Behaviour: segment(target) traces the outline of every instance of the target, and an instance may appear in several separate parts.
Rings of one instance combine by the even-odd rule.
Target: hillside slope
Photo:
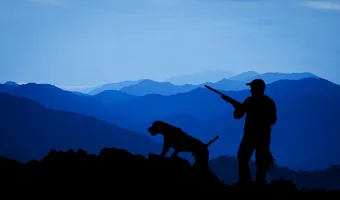
[[[96,99],[91,96],[81,95],[74,94],[74,93],[69,91],[63,90],[53,85],[47,84],[43,84],[29,83],[25,84],[16,86],[0,84],[0,93],[6,93],[11,94],[17,96],[28,98],[41,104],[47,107],[52,109],[69,111],[84,114],[95,115],[103,113],[105,109],[104,105],[102,105],[100,101]]]
[[[26,161],[32,159],[39,159],[52,149],[62,150],[69,149],[75,149],[82,148],[91,153],[95,153],[104,146],[122,148],[135,153],[139,153],[145,155],[151,152],[160,152],[161,146],[151,138],[137,133],[126,130],[118,126],[112,124],[108,124],[98,119],[69,112],[51,110],[31,100],[14,96],[7,94],[0,93],[0,155],[15,159],[22,161]]]
[[[129,81],[124,81],[115,83],[111,83],[105,84],[94,89],[88,92],[90,95],[94,95],[98,94],[107,90],[119,90],[124,87],[127,86],[131,85],[136,84],[142,80],[127,80]]]
[[[248,71],[229,78],[229,80],[236,80],[248,82],[254,79],[263,79],[267,84],[275,82],[281,80],[299,80],[307,78],[318,78],[318,76],[308,72],[293,73],[289,73],[269,72],[263,73],[261,74],[254,71]]]
[[[119,103],[135,99],[138,96],[131,95],[120,91],[112,90],[106,90],[104,91],[99,93],[95,95],[93,95],[93,97],[101,102],[101,103],[109,105],[110,104]]]
[[[92,155],[80,149],[76,152],[71,150],[65,152],[51,151],[40,161],[34,160],[25,164],[4,158],[0,158],[0,179],[6,184],[0,190],[7,191],[15,189],[18,192],[24,189],[34,193],[43,190],[44,192],[73,193],[83,194],[96,193],[111,193],[130,192],[136,196],[135,190],[145,190],[149,191],[148,196],[153,195],[157,195],[170,190],[174,193],[179,194],[188,193],[196,195],[211,194],[218,192],[219,196],[226,192],[260,192],[279,192],[299,192],[291,181],[275,181],[263,187],[243,187],[223,184],[209,169],[201,169],[191,165],[183,159],[177,158],[161,158],[157,155],[151,154],[146,158],[140,155],[134,155],[124,150],[113,148],[105,148],[97,155]]]
[[[158,82],[151,80],[143,80],[138,83],[133,85],[126,86],[118,90],[129,94],[138,96],[142,96],[150,94],[171,95],[179,93],[183,93],[188,92],[196,88],[197,88],[197,86],[188,84],[182,85],[175,85],[169,82]]]
[[[330,190],[340,190],[340,165],[333,165],[326,169],[322,170],[311,171],[299,170],[295,171],[288,168],[276,165],[267,175],[267,180],[268,182],[281,179],[287,180],[291,180],[295,183],[297,188],[301,189],[303,188],[311,190],[325,189]],[[226,156],[224,155],[217,158],[213,159],[209,162],[211,169],[224,183],[228,184],[232,184],[237,182],[238,176],[237,172],[238,168],[238,162],[236,157],[232,156]],[[250,166],[252,177],[255,178],[256,170],[256,166],[254,161],[250,161]]]
[[[111,105],[104,105],[92,96],[88,97],[79,96],[45,85],[32,84],[12,87],[10,93],[20,96],[24,96],[40,103],[49,108],[66,110],[96,117],[107,122],[116,124],[126,129],[141,133],[145,133],[146,128],[155,120],[162,119],[178,124],[190,133],[203,141],[210,140],[212,135],[220,134],[221,138],[211,146],[211,157],[223,155],[236,155],[238,146],[242,135],[244,119],[235,121],[232,117],[233,107],[222,100],[220,96],[204,88],[199,88],[190,92],[167,96],[157,95],[148,95]],[[278,113],[278,122],[273,128],[272,148],[279,164],[294,169],[305,169],[312,170],[317,168],[324,169],[334,164],[340,164],[338,156],[340,149],[338,144],[339,138],[338,133],[340,129],[337,118],[340,114],[340,86],[320,78],[307,78],[299,80],[283,80],[268,84],[266,93],[276,101]],[[241,101],[250,95],[249,90],[231,91],[225,93],[234,98]],[[316,145],[319,149],[314,151]]]

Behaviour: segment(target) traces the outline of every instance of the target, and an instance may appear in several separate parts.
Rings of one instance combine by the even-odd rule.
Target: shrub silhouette
[[[67,193],[74,192],[78,194],[91,191],[98,191],[111,193],[126,191],[127,194],[131,194],[140,189],[144,189],[154,194],[164,192],[163,194],[178,192],[182,193],[185,192],[192,193],[197,195],[209,192],[227,192],[244,191],[247,189],[234,185],[225,185],[209,170],[204,171],[193,166],[186,160],[179,157],[169,158],[161,158],[159,155],[149,154],[148,158],[141,155],[134,155],[124,150],[113,148],[103,148],[99,155],[89,154],[83,150],[74,151],[70,150],[65,152],[52,150],[41,161],[33,160],[24,164],[16,161],[4,158],[0,158],[0,179],[5,187],[0,188],[3,191],[14,191],[19,192],[23,190],[29,190],[32,192],[40,192],[45,191],[57,193]],[[283,191],[298,192],[294,184],[289,181],[278,180],[274,181],[263,189],[263,191]],[[255,186],[249,189],[256,189],[253,191],[260,191]]]

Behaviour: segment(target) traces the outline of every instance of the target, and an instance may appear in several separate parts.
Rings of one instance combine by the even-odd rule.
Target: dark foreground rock
[[[252,185],[247,187],[235,185],[225,185],[209,170],[205,170],[191,166],[189,162],[180,158],[162,158],[157,155],[151,154],[146,158],[140,155],[134,155],[124,150],[112,148],[104,148],[99,155],[91,155],[82,150],[75,152],[70,150],[66,152],[52,151],[40,161],[34,160],[24,164],[5,158],[0,158],[0,170],[1,192],[16,192],[18,193],[26,191],[39,193],[46,192],[60,194],[67,194],[71,193],[83,194],[100,192],[101,193],[125,193],[125,195],[138,195],[137,191],[147,191],[153,194],[165,194],[171,192],[171,194],[178,192],[199,195],[208,193],[245,192],[300,192],[291,181],[277,180],[265,186]]]

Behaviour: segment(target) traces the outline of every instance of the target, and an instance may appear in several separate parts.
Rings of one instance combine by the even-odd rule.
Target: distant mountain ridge
[[[241,80],[232,80],[224,78],[224,79],[221,80],[217,82],[208,82],[198,85],[199,87],[196,88],[200,88],[206,86],[204,85],[209,85],[209,86],[219,90],[230,91],[238,91],[243,90],[248,88],[248,86],[246,86],[246,82]]]
[[[40,159],[52,149],[60,150],[77,149],[82,148],[91,153],[97,153],[103,146],[122,148],[137,154],[147,155],[151,152],[158,152],[162,146],[151,138],[122,128],[116,125],[105,123],[104,121],[91,117],[63,111],[57,111],[46,108],[42,105],[26,98],[19,97],[4,93],[0,93],[0,150],[0,155],[4,156],[24,162],[34,159]]]
[[[198,85],[205,82],[215,82],[225,78],[228,78],[234,75],[236,75],[232,72],[227,70],[207,70],[200,73],[199,73],[184,75],[179,76],[166,79],[165,82],[170,82],[176,85],[183,85],[187,84]]]
[[[198,88],[189,92],[172,95],[162,95],[152,94],[130,99],[116,98],[120,101],[112,104],[104,104],[94,96],[81,96],[46,85],[32,84],[28,85],[21,85],[16,87],[0,85],[0,91],[26,97],[40,103],[49,108],[73,112],[96,117],[102,120],[139,133],[146,133],[146,128],[155,120],[160,119],[167,120],[171,123],[175,123],[184,128],[191,134],[204,141],[210,140],[212,135],[221,134],[220,139],[211,146],[211,156],[215,157],[223,154],[236,155],[238,146],[243,130],[243,119],[235,121],[232,117],[232,106],[222,100],[220,96],[204,88]],[[340,153],[337,145],[339,125],[336,120],[340,113],[339,108],[340,96],[340,86],[321,78],[306,78],[298,80],[281,80],[267,85],[267,92],[277,103],[279,122],[273,128],[273,151],[277,157],[280,165],[288,166],[294,169],[304,169],[325,168],[340,161],[336,156]],[[250,95],[249,89],[238,91],[223,91],[237,100],[242,101]],[[320,147],[317,154],[309,149],[314,149],[315,145]],[[105,100],[115,99],[114,95]]]
[[[260,75],[258,72],[252,71],[246,71],[248,72],[244,72],[236,75],[229,78],[227,79],[231,80],[246,81],[253,78],[254,77]]]
[[[120,90],[122,88],[127,86],[136,84],[140,82],[142,80],[135,80],[137,81],[131,80],[126,80],[128,81],[123,81],[115,83],[110,83],[97,87],[97,88],[90,91],[89,94],[94,95],[98,94],[106,90]]]
[[[263,74],[253,71],[248,71],[229,78],[227,79],[232,80],[236,80],[241,81],[248,82],[254,79],[262,79],[268,84],[276,81],[283,80],[297,80],[307,78],[317,78],[319,77],[309,72],[289,73],[271,72],[261,73]]]
[[[115,91],[114,93],[120,97],[116,98],[112,95],[111,91],[109,95],[106,100],[103,96],[81,95],[73,93],[75,92],[66,91],[52,85],[44,84],[40,84],[30,83],[17,86],[11,86],[0,84],[0,93],[7,93],[13,95],[30,99],[43,105],[48,108],[56,110],[72,112],[89,116],[93,116],[103,120],[110,123],[117,124],[123,124],[128,125],[133,127],[132,123],[128,123],[131,119],[125,115],[121,115],[121,113],[110,112],[109,106],[110,102],[124,100],[121,97],[127,94],[118,94],[122,92]]]
[[[251,77],[247,79],[244,80],[248,82],[251,81],[253,79],[259,78],[263,79],[266,83],[272,83],[276,81],[283,80],[298,80],[306,78],[317,78],[319,77],[309,72],[295,73],[278,73],[269,72],[261,74]]]
[[[245,84],[250,81],[254,79],[259,78],[264,79],[267,84],[280,80],[297,80],[305,78],[317,78],[317,76],[311,73],[306,72],[300,73],[275,73],[271,72],[260,74],[254,71],[248,71],[229,78],[222,78],[217,81],[206,81],[196,84],[176,84],[173,82],[160,82],[147,79],[131,82],[125,83],[124,81],[125,86],[115,87],[118,89],[112,89],[113,87],[109,90],[117,90],[131,95],[142,96],[149,94],[171,95],[181,93],[189,92],[197,88],[200,88],[207,84],[212,87],[222,90],[229,91],[237,91],[242,90],[248,88]],[[106,90],[102,86],[100,90]]]
[[[15,82],[11,81],[8,81],[4,83],[4,85],[13,86],[18,86],[19,84]]]
[[[63,90],[55,86],[48,84],[43,84],[29,83],[16,86],[12,86],[0,84],[0,92],[7,93],[18,96],[25,97],[42,104],[47,107],[57,110],[62,110],[85,114],[81,111],[86,111],[86,114],[93,115],[93,114],[105,112],[105,107],[101,104],[99,100],[95,99],[91,96],[75,94],[69,91]]]
[[[100,101],[101,103],[106,104],[111,104],[123,102],[137,98],[137,96],[129,94],[128,94],[124,92],[113,90],[106,90],[104,91],[99,93],[95,95],[94,94],[94,98]]]
[[[119,90],[120,91],[133,95],[139,96],[143,96],[149,94],[154,94],[169,95],[188,92],[198,87],[196,86],[187,84],[185,85],[175,85],[169,82],[158,82],[151,80],[143,80],[139,82],[139,83],[127,86],[124,87]]]

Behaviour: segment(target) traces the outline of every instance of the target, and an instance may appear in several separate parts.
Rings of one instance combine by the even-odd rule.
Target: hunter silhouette
[[[265,183],[267,168],[273,166],[273,158],[270,150],[271,130],[271,126],[275,124],[277,119],[276,112],[276,107],[275,103],[271,98],[264,94],[266,86],[265,82],[261,79],[256,79],[251,82],[246,84],[246,85],[250,86],[251,96],[245,99],[243,103],[239,105],[235,104],[234,107],[235,109],[233,114],[235,119],[241,119],[246,114],[244,130],[244,134],[238,150],[239,182],[240,184],[252,182],[249,166],[249,162],[254,151],[256,151],[255,155],[256,161],[256,183]],[[226,99],[222,95],[222,99]]]

